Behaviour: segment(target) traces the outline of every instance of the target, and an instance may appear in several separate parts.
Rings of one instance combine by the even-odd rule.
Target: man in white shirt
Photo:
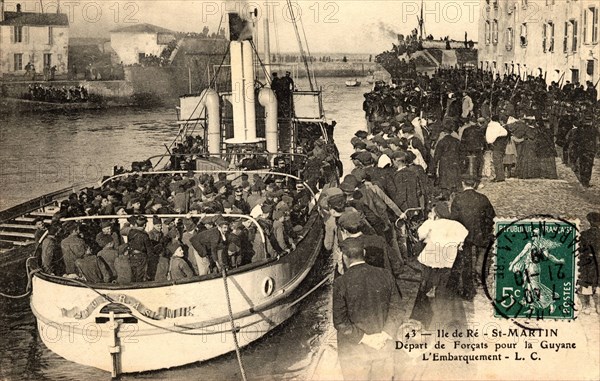
[[[465,91],[464,94],[462,102],[462,116],[461,114],[462,119],[467,119],[472,112],[474,107],[473,101],[472,100],[467,91]]]
[[[507,144],[508,142],[508,131],[500,124],[498,114],[492,116],[491,120],[486,129],[486,142],[492,145],[493,154],[492,158],[496,176],[493,182],[500,182],[505,181],[505,178],[503,162]]]

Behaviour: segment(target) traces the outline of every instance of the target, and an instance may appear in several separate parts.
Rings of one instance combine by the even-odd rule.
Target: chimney
[[[248,22],[235,13],[230,13],[230,50],[231,68],[232,96],[231,100],[233,108],[234,138],[226,140],[227,144],[255,143],[264,140],[256,137],[256,114],[255,109],[256,97],[254,87],[254,78],[253,49],[251,43],[247,37],[247,26]]]

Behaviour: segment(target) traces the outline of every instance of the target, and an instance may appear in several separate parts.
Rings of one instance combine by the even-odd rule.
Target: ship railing
[[[211,158],[215,158],[223,160],[229,165],[232,163],[236,164],[242,161],[246,155],[251,155],[254,157],[264,157],[269,158],[268,163],[272,166],[272,162],[275,157],[284,157],[293,160],[297,158],[300,159],[307,159],[308,155],[301,153],[277,152],[279,153],[261,152],[244,152],[242,144],[239,150],[233,150],[229,152],[217,153],[204,152],[200,153],[183,153],[179,154],[177,153],[156,155],[152,156],[146,160],[152,163],[152,168],[156,168],[164,158],[192,158],[198,160],[207,160]],[[159,159],[155,165],[152,161],[156,159]]]
[[[311,187],[307,183],[297,176],[285,173],[274,171],[255,170],[251,171],[247,170],[194,170],[184,171],[181,170],[177,171],[161,171],[139,172],[129,172],[115,175],[103,180],[100,184],[100,188],[112,181],[133,176],[148,176],[169,175],[173,175],[180,174],[178,175],[199,174],[217,174],[224,173],[228,175],[236,175],[234,181],[244,174],[252,175],[257,174],[265,176],[270,176],[285,177],[292,179],[298,183],[302,183],[306,189],[310,192],[312,201],[316,204],[317,200],[317,196]]]
[[[78,188],[85,186],[94,185],[89,182],[79,182],[81,183],[76,183],[71,186],[49,193],[17,205],[5,210],[0,211],[0,223],[5,223],[15,218],[20,217],[32,212],[39,211],[45,212],[47,207],[53,206],[57,206],[59,202],[70,194],[76,192]]]
[[[61,218],[59,221],[63,223],[71,221],[87,221],[110,220],[126,220],[134,216],[136,217],[143,216],[151,220],[155,217],[162,218],[173,218],[178,219],[212,217],[222,217],[227,219],[238,220],[242,219],[255,225],[260,236],[262,243],[266,246],[266,239],[264,231],[256,219],[250,216],[242,214],[227,214],[205,213],[189,213],[185,214],[134,214],[112,215],[105,215],[83,216]]]

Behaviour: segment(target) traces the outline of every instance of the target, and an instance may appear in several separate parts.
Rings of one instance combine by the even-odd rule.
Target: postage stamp
[[[495,267],[493,272],[495,276],[495,316],[514,319],[533,319],[570,320],[575,318],[575,301],[578,231],[576,222],[564,220],[540,218],[528,218],[519,220],[498,220],[495,226],[496,238]]]

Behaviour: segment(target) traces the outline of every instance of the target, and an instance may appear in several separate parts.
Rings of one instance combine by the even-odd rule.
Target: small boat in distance
[[[349,80],[345,81],[346,88],[347,87],[357,87],[361,86],[361,82],[356,79],[352,80]]]

